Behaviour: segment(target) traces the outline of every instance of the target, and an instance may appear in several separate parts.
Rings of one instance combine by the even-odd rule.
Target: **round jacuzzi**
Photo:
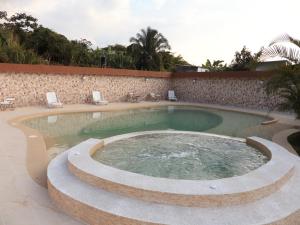
[[[200,206],[207,207],[224,205],[239,204],[252,201],[268,195],[281,186],[293,173],[293,166],[281,160],[281,150],[271,142],[257,137],[251,137],[243,139],[197,132],[166,130],[162,131],[149,131],[130,133],[103,139],[90,139],[74,147],[67,152],[68,170],[83,181],[106,190],[127,196],[154,202],[180,205],[185,206]]]
[[[257,149],[247,145],[243,139],[231,138],[223,136],[200,133],[183,132],[179,133],[169,132],[171,133],[152,133],[126,137],[124,134],[122,139],[113,141],[98,149],[92,156],[95,160],[105,165],[119,169],[148,176],[165,178],[191,180],[212,180],[243,175],[265,164],[269,159],[267,156]]]

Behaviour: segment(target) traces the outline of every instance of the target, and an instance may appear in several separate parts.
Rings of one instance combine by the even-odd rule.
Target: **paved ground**
[[[0,200],[0,225],[71,225],[82,224],[60,212],[52,203],[48,196],[46,188],[38,184],[32,179],[27,170],[27,140],[25,134],[19,129],[10,125],[7,121],[16,117],[39,113],[44,113],[64,111],[111,110],[126,108],[139,107],[160,104],[169,104],[165,102],[159,103],[137,103],[133,104],[121,103],[114,103],[107,106],[77,105],[66,106],[62,109],[47,109],[43,107],[33,107],[19,108],[13,111],[0,112]],[[270,114],[287,124],[300,126],[300,121],[293,119],[291,115],[279,114]],[[221,107],[222,109],[237,110],[237,108]],[[266,115],[266,112],[259,111],[250,111]]]
[[[0,225],[52,225],[56,224],[65,225],[75,225],[80,223],[60,212],[55,207],[48,196],[46,188],[42,187],[32,180],[27,171],[26,162],[26,136],[18,129],[12,127],[6,123],[6,120],[12,116],[19,115],[26,113],[35,112],[36,110],[41,111],[37,108],[30,108],[26,109],[18,109],[14,112],[9,113],[5,112],[0,113],[0,131],[1,135],[0,144]]]

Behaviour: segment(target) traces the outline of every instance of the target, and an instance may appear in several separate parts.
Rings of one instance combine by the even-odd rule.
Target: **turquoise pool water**
[[[104,138],[116,135],[139,131],[158,130],[164,130],[168,129],[188,131],[198,131],[237,137],[245,137],[255,135],[266,137],[265,133],[260,130],[260,123],[266,120],[266,117],[234,112],[199,108],[195,107],[179,106],[166,106],[150,108],[109,112],[95,112],[75,113],[55,115],[39,117],[22,122],[29,127],[38,130],[44,137],[49,154],[51,158],[57,154],[89,138]]]
[[[242,141],[219,137],[203,135],[188,134],[184,133],[179,134],[171,133],[161,133],[157,134],[150,134],[137,136],[116,141],[104,146],[94,153],[93,158],[97,161],[102,163],[119,169],[150,176],[176,179],[203,180],[218,179],[242,175],[247,173],[259,167],[268,161],[268,158],[259,151],[247,145]]]

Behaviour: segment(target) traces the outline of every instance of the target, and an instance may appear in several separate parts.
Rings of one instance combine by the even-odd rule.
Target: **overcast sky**
[[[169,40],[173,52],[180,54],[191,63],[199,66],[208,59],[222,59],[229,63],[233,57],[235,51],[240,49],[245,45],[253,52],[259,51],[260,47],[268,44],[271,40],[284,33],[288,33],[296,38],[300,39],[300,0],[46,0],[0,0],[0,10],[5,10],[10,14],[18,12],[26,12],[37,18],[41,24],[63,34],[70,39],[77,39],[84,38],[89,40],[95,45],[102,47],[117,43],[128,45],[130,37],[135,35],[140,29],[149,26],[158,30]]]

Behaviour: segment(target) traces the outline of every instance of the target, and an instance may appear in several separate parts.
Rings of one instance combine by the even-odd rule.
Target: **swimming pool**
[[[156,107],[118,111],[104,112],[90,112],[72,113],[44,116],[38,117],[23,121],[26,126],[37,130],[43,135],[50,158],[54,157],[58,154],[79,143],[89,138],[97,138],[99,139],[132,132],[155,130],[165,130],[169,129],[174,130],[204,132],[242,138],[254,135],[260,134],[259,136],[267,138],[264,133],[260,133],[260,123],[268,119],[267,117],[250,114],[189,106],[161,106]]]

